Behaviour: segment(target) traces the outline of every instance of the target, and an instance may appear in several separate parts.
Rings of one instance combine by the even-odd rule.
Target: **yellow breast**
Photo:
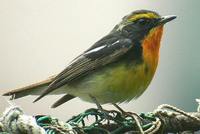
[[[121,66],[111,71],[110,74],[106,79],[105,84],[107,91],[104,92],[112,92],[113,94],[113,96],[119,96],[115,99],[119,99],[118,101],[124,102],[122,101],[128,101],[132,99],[137,97],[142,94],[149,84],[152,78],[153,77],[151,73],[147,72],[146,64],[142,64],[132,67]]]

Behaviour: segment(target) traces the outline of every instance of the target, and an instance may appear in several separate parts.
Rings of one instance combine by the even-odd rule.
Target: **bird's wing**
[[[103,66],[104,66],[115,61],[122,56],[128,52],[132,47],[132,41],[129,39],[117,39],[116,37],[113,39],[108,38],[106,42],[106,40],[100,40],[100,41],[96,43],[90,48],[77,58],[64,70],[59,74],[58,74],[54,80],[48,87],[34,102],[38,101],[40,99],[51,92],[60,87],[66,84],[71,81],[86,75],[87,74],[91,71]]]

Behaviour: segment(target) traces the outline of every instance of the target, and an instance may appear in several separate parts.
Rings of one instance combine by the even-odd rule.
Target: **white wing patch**
[[[95,52],[96,52],[106,47],[106,45],[102,46],[101,46],[93,49],[85,53],[85,54],[89,54]]]
[[[85,53],[85,54],[89,54],[95,52],[96,52],[106,47],[106,46],[110,47],[120,42],[118,39],[117,41],[113,43],[110,45],[104,45],[93,49]]]
[[[112,46],[120,42],[118,39],[117,41],[110,45],[111,46]]]

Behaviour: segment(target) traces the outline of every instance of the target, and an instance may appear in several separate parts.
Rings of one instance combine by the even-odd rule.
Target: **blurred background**
[[[163,15],[169,15],[173,14],[179,16],[176,20],[167,24],[165,30],[162,42],[160,57],[160,62],[155,76],[151,84],[144,94],[138,99],[127,104],[119,105],[128,111],[143,112],[151,111],[161,104],[166,103],[174,105],[187,111],[195,111],[197,106],[195,99],[200,97],[200,42],[199,38],[200,23],[199,14],[200,10],[199,6],[200,0],[161,0],[157,1],[141,0],[61,0],[57,1],[53,0],[1,0],[0,3],[0,93],[1,94],[11,89],[27,85],[44,79],[63,70],[70,61],[106,34],[120,21],[122,17],[137,9],[148,9],[156,11]],[[48,96],[37,103],[33,104],[34,96],[31,96],[19,99],[12,102],[22,107],[27,114],[50,114],[64,120],[83,111],[88,108],[95,107],[95,105],[75,99],[55,109],[50,108],[51,104],[60,97],[58,96]],[[0,114],[8,105],[8,98],[0,96]],[[103,106],[108,109],[114,109],[109,105]]]

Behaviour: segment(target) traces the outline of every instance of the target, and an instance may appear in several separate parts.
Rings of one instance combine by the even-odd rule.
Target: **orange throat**
[[[146,65],[147,63],[148,68],[150,69],[152,73],[154,73],[157,67],[158,62],[159,58],[159,52],[161,39],[163,31],[163,26],[158,26],[160,27],[157,27],[151,30],[149,34],[145,38],[143,42],[142,41],[143,53],[143,58]]]

